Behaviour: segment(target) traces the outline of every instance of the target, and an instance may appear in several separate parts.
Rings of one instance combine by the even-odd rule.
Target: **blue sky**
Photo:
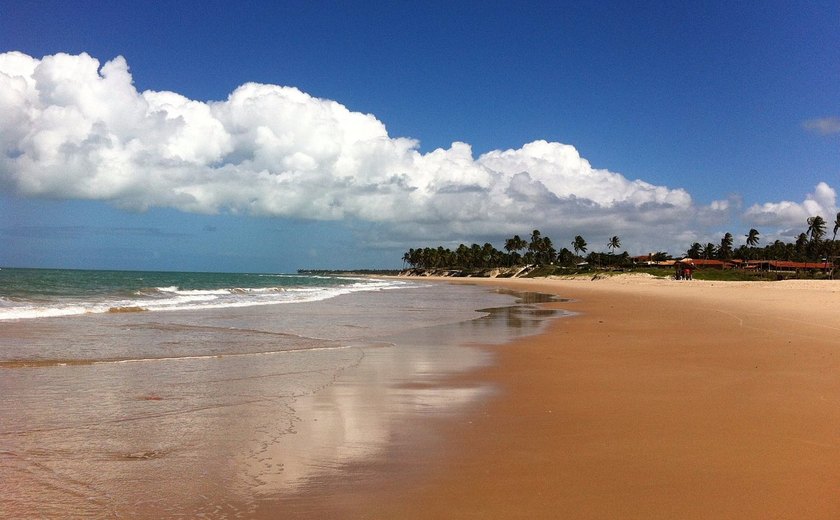
[[[813,213],[834,221],[840,161],[840,5],[835,2],[460,2],[456,3],[326,2],[30,2],[0,3],[0,53],[7,53],[5,70],[0,60],[0,104],[7,116],[0,116],[0,265],[53,267],[284,271],[300,268],[395,267],[407,247],[491,241],[500,248],[505,237],[539,228],[561,247],[581,233],[595,250],[606,250],[606,238],[617,233],[630,254],[661,250],[680,255],[694,241],[717,242],[724,231],[740,236],[755,226],[765,241],[799,234]],[[32,74],[38,81],[11,80]]]

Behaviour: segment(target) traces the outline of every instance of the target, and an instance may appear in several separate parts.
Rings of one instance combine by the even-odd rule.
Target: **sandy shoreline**
[[[532,307],[518,309],[509,293],[441,284],[413,284],[401,290],[362,291],[300,304],[139,313],[106,313],[4,322],[0,328],[0,468],[0,518],[254,518],[260,501],[288,498],[280,515],[274,510],[268,518],[293,517],[292,507],[313,516],[326,495],[335,496],[333,485],[309,500],[310,483],[346,477],[345,469],[383,459],[385,450],[424,445],[422,428],[404,431],[407,417],[455,415],[491,390],[483,386],[448,387],[440,382],[456,373],[464,373],[492,362],[491,352],[454,346],[467,342],[498,343],[537,328],[542,320],[521,318],[536,312]],[[405,473],[405,464],[391,471],[376,470],[368,476]],[[475,321],[478,308],[497,310]],[[510,326],[513,316],[520,318],[518,327]]]
[[[557,294],[575,300],[548,306],[581,313],[571,318],[555,320],[545,333],[493,348],[499,360],[494,366],[456,378],[450,385],[493,384],[502,390],[464,417],[435,420],[433,427],[442,448],[421,455],[404,447],[392,450],[388,462],[357,470],[371,477],[352,484],[322,511],[352,518],[840,518],[840,316],[840,283],[799,281],[763,283],[683,282],[637,278],[618,278],[604,280],[466,280],[462,282]]]
[[[168,349],[227,347],[237,356],[204,355],[169,361],[11,367],[2,374],[4,431],[0,432],[0,481],[11,483],[0,497],[0,517],[207,518],[690,518],[840,518],[840,282],[680,282],[638,276],[603,279],[440,279],[441,285],[404,291],[360,293],[279,312],[269,307],[159,315],[159,324],[129,313],[6,325],[2,336],[9,346],[24,338],[45,355],[76,345],[98,345],[134,353],[142,345]],[[297,331],[322,331],[327,318],[334,335],[360,338],[337,349],[304,349],[267,357],[259,353]],[[514,292],[555,294],[568,300],[541,304],[573,315],[552,320],[531,304],[508,306]],[[476,308],[495,309],[482,319],[470,320]],[[471,290],[450,284],[473,284],[489,289]]]

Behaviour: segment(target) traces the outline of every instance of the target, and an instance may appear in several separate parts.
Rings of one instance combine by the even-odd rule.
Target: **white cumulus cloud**
[[[224,101],[195,101],[173,92],[137,91],[125,60],[121,56],[103,64],[89,55],[58,54],[37,59],[18,52],[0,53],[0,187],[24,196],[104,200],[127,209],[142,210],[156,206],[203,213],[218,212],[324,220],[347,219],[379,223],[413,236],[428,234],[527,232],[534,224],[563,230],[583,226],[596,232],[650,235],[650,226],[657,226],[657,233],[681,234],[699,213],[719,214],[722,207],[696,208],[687,191],[655,185],[591,166],[572,145],[537,140],[514,150],[497,150],[475,157],[469,144],[456,142],[449,147],[422,154],[415,139],[389,136],[384,124],[372,115],[354,112],[334,101],[312,97],[296,88],[252,83],[239,86]],[[789,208],[781,204],[747,211],[759,216],[804,210],[804,204]],[[814,194],[814,204],[827,203],[822,194]]]
[[[743,216],[746,221],[759,225],[781,227],[803,227],[809,217],[819,215],[828,220],[837,213],[836,196],[836,191],[825,182],[819,182],[812,193],[808,194],[803,202],[781,201],[754,205],[747,209]]]

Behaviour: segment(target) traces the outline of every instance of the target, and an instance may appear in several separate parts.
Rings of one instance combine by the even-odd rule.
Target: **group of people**
[[[690,264],[681,263],[677,263],[676,265],[675,280],[691,280],[693,274],[694,266]]]

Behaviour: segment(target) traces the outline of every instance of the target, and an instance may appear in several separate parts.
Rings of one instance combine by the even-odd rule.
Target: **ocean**
[[[338,295],[362,290],[385,289],[404,286],[405,282],[388,282],[356,277],[307,276],[291,274],[111,271],[7,268],[0,270],[0,320],[21,319],[109,312],[187,310],[296,303],[326,299]]]
[[[299,492],[322,476],[339,474],[346,465],[386,454],[400,420],[419,414],[452,413],[493,392],[489,387],[439,388],[433,383],[493,361],[490,352],[465,345],[499,343],[538,331],[554,313],[534,305],[538,298],[468,286],[427,283],[413,280],[290,275],[5,269],[0,270],[0,508],[1,518],[198,518],[232,518],[246,516],[263,502]]]

